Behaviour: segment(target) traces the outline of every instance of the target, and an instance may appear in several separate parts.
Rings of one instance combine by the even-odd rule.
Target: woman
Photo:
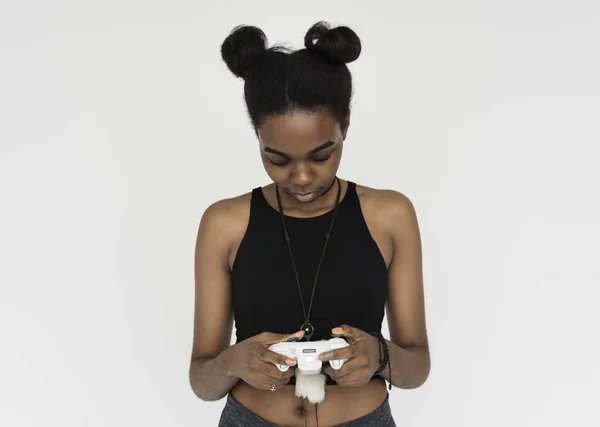
[[[349,124],[352,81],[346,64],[357,59],[361,50],[360,40],[349,27],[331,28],[323,21],[310,28],[305,37],[305,49],[291,52],[277,45],[267,50],[265,34],[253,26],[237,26],[222,44],[222,57],[231,72],[245,80],[245,101],[258,141],[263,165],[273,183],[240,196],[215,202],[206,210],[200,222],[195,255],[196,288],[194,333],[189,380],[197,397],[210,402],[228,396],[219,426],[394,426],[385,383],[404,389],[420,387],[428,376],[430,364],[424,310],[420,232],[412,202],[398,191],[373,189],[336,177]],[[330,339],[333,334],[344,337],[350,346],[322,354],[326,396],[321,403],[313,404],[295,395],[294,361],[267,349],[271,344],[296,339],[315,341]],[[389,341],[379,335],[386,307],[390,336]],[[331,368],[327,360],[348,359],[339,371]],[[233,320],[237,330],[237,342],[230,347]],[[274,364],[291,363],[292,368],[282,373]]]

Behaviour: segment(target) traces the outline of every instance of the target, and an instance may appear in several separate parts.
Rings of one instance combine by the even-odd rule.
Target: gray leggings
[[[236,400],[231,394],[228,394],[226,404],[223,410],[218,427],[279,427],[279,426],[262,418],[250,411]],[[389,404],[389,393],[385,400],[379,408],[368,414],[357,419],[335,426],[338,427],[397,427],[392,416]]]

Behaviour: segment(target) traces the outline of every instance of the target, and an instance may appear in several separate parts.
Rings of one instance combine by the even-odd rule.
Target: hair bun
[[[343,64],[355,61],[359,56],[361,52],[361,43],[359,38],[353,30],[345,26],[341,26],[331,29],[329,24],[323,20],[313,25],[306,34],[304,39],[305,47],[309,50],[316,51],[332,63]]]
[[[244,78],[248,70],[259,56],[266,52],[267,38],[262,30],[254,26],[249,26],[241,25],[234,28],[221,46],[221,55],[223,60],[231,72],[239,77]]]

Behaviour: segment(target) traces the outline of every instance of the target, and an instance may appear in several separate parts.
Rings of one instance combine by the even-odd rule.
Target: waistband
[[[249,410],[240,403],[230,394],[228,394],[226,404],[223,410],[219,424],[219,427],[236,427],[240,426],[249,427],[279,427],[279,426],[262,418]],[[336,427],[396,427],[394,422],[389,403],[389,394],[387,394],[383,403],[374,411],[359,418],[348,422],[337,425]]]

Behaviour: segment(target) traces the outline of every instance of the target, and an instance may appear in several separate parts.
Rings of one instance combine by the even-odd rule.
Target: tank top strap
[[[358,229],[363,229],[368,231],[368,229],[364,216],[360,200],[357,191],[357,186],[355,182],[348,181],[347,193],[344,199],[345,211],[345,216],[355,227],[358,226],[357,231],[360,233]]]
[[[251,205],[251,209],[255,210],[261,208],[259,207],[263,204],[260,202],[264,201],[264,197],[262,193],[262,189],[261,187],[257,187],[252,190]]]
[[[360,209],[360,203],[358,197],[358,195],[356,189],[356,183],[355,183],[351,181],[346,181],[348,182],[347,191],[345,196],[346,202],[347,205],[351,205],[353,209],[357,207],[357,205]]]
[[[347,194],[352,197],[350,198],[357,199],[356,185],[357,184],[351,181],[347,181],[348,185],[347,192]]]
[[[252,190],[252,193],[250,207],[250,222],[262,221],[267,218],[271,218],[270,214],[272,213],[272,208],[268,203],[262,191],[262,187],[257,187]]]

